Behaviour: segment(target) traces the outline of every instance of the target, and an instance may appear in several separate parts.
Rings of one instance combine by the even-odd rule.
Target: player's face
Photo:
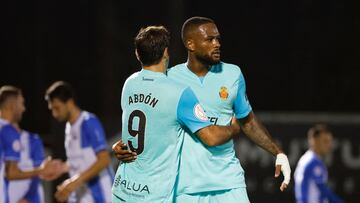
[[[56,98],[54,98],[48,102],[48,107],[52,114],[52,115],[57,121],[62,122],[68,121],[68,120],[70,117],[70,113],[68,109],[67,104]]]
[[[24,104],[25,100],[24,102],[24,97],[21,95],[20,95],[14,98],[14,107],[13,111],[14,115],[14,122],[18,123],[19,122],[21,121],[23,113],[24,113],[26,109]]]
[[[197,31],[194,32],[192,37],[194,45],[194,53],[197,59],[209,65],[213,65],[219,63],[220,61],[220,34],[215,24],[211,23],[207,23],[202,25],[198,27]]]
[[[332,145],[333,141],[332,134],[330,133],[321,133],[316,139],[315,144],[316,142],[316,146],[318,149],[319,153],[323,156],[327,155],[332,149]]]

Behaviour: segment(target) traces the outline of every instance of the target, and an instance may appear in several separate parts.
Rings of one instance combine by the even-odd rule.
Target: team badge
[[[13,151],[18,152],[20,152],[21,148],[21,145],[19,140],[16,140],[12,143],[12,147]]]
[[[228,98],[229,94],[227,88],[224,86],[223,86],[220,88],[219,95],[222,100],[226,100]]]
[[[207,115],[206,114],[200,104],[197,104],[194,108],[194,113],[197,118],[203,121],[207,121],[208,119]]]

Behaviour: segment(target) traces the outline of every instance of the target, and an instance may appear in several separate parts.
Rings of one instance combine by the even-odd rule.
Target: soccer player
[[[342,203],[343,201],[334,193],[327,187],[327,183],[328,175],[326,167],[322,160],[325,156],[331,152],[332,146],[332,134],[328,128],[324,125],[318,124],[309,129],[308,134],[308,139],[309,149],[300,159],[297,165],[294,176],[295,186],[295,194],[297,203],[323,203],[327,202],[334,203]]]
[[[275,143],[266,129],[256,117],[247,98],[244,78],[238,66],[220,61],[220,34],[213,20],[205,17],[192,17],[183,24],[182,31],[182,40],[188,52],[188,59],[186,63],[180,64],[168,70],[168,77],[174,81],[191,87],[204,109],[211,122],[217,125],[229,125],[234,115],[243,131],[250,139],[276,157],[275,178],[283,171],[284,179],[280,187],[281,192],[289,185],[291,171],[287,157]],[[235,155],[232,140],[220,146],[206,146],[195,136],[192,134],[185,136],[181,156],[181,160],[177,185],[176,202],[229,202],[244,203],[249,201],[247,195],[243,169]],[[121,148],[123,143],[118,143],[118,147],[114,147],[118,158],[124,161],[132,161],[137,157]]]
[[[34,160],[24,160],[30,157],[23,157],[24,153],[31,150],[27,144],[21,141],[30,141],[26,135],[21,135],[17,129],[17,125],[20,121],[25,110],[24,101],[21,90],[13,86],[6,85],[0,88],[0,142],[1,160],[0,164],[1,168],[0,185],[1,194],[0,202],[18,202],[11,199],[15,193],[18,195],[22,194],[25,195],[19,198],[22,199],[26,199],[31,202],[38,202],[36,190],[39,186],[39,181],[38,176],[46,174],[50,176],[49,171],[52,173],[55,169],[54,161],[44,160],[43,154]],[[27,192],[32,192],[26,195],[22,192],[26,192],[25,187],[29,187],[31,180],[35,180],[31,183],[37,188]],[[16,192],[13,189],[11,182],[22,180],[21,188],[17,187],[15,188]],[[37,139],[31,142],[36,143],[38,149],[39,147],[39,138],[33,137],[29,139]]]
[[[110,163],[110,158],[103,128],[99,120],[94,114],[81,110],[76,102],[76,98],[74,90],[67,82],[61,81],[57,81],[50,86],[46,91],[45,98],[48,103],[48,107],[55,119],[60,122],[66,122],[65,137],[65,146],[67,158],[66,164],[70,177],[57,187],[57,191],[55,194],[56,199],[61,202],[67,201],[69,202],[92,203],[109,203],[111,200],[111,189],[113,178],[113,172]]]
[[[20,159],[18,163],[18,167],[24,171],[33,169],[40,166],[45,159],[44,148],[42,141],[38,135],[24,130],[20,129],[19,125],[15,125],[15,126],[20,134],[20,142],[21,146],[20,155]],[[30,179],[16,180],[9,181],[8,188],[9,202],[16,202],[43,203],[45,202],[44,197],[44,190],[42,185],[40,181],[40,177],[37,176]]]
[[[239,132],[238,126],[216,126],[211,124],[191,89],[185,85],[180,84],[168,79],[165,73],[167,69],[169,59],[168,48],[171,34],[162,26],[150,26],[140,30],[135,39],[135,49],[136,55],[142,66],[142,70],[131,75],[126,81],[123,87],[121,105],[123,110],[122,121],[122,141],[126,143],[130,150],[137,152],[137,161],[121,164],[118,169],[113,188],[113,202],[154,202],[163,203],[174,202],[174,189],[179,166],[180,152],[185,131],[189,131],[199,138],[205,145],[212,146],[227,142],[231,137]]]

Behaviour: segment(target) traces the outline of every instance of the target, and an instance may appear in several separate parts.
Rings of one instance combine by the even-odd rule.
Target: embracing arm
[[[215,146],[224,144],[230,140],[231,140],[233,136],[239,134],[240,132],[240,126],[236,125],[235,122],[232,122],[232,125],[228,126],[221,126],[211,125],[201,129],[196,132],[196,135],[200,138],[202,142],[208,146]]]

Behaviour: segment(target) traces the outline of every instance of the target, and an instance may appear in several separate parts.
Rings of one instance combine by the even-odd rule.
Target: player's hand
[[[56,179],[68,171],[68,167],[69,168],[67,164],[59,159],[54,159],[47,163],[47,167],[43,169],[39,175],[40,178],[44,180],[49,181]]]
[[[125,144],[120,140],[119,141],[115,143],[112,147],[112,151],[113,150],[115,155],[117,159],[123,162],[128,163],[134,161],[137,157],[137,156],[136,152],[132,152],[132,151],[127,149],[127,145]]]
[[[236,117],[232,117],[231,126],[231,127],[233,131],[233,135],[239,135],[241,131],[241,128],[238,122]]]
[[[64,181],[61,185],[57,186],[57,190],[55,194],[55,197],[58,202],[63,202],[67,201],[72,192],[73,192],[82,185],[79,179],[77,177],[79,176],[75,176],[73,177],[68,179]]]
[[[287,188],[291,178],[291,170],[288,159],[286,155],[282,153],[278,153],[276,157],[275,168],[276,166],[275,175],[276,178],[280,176],[280,172],[282,172],[284,177],[284,181],[282,183],[280,187],[280,190],[283,191]]]
[[[25,199],[22,199],[17,202],[18,203],[29,203],[29,201]]]

